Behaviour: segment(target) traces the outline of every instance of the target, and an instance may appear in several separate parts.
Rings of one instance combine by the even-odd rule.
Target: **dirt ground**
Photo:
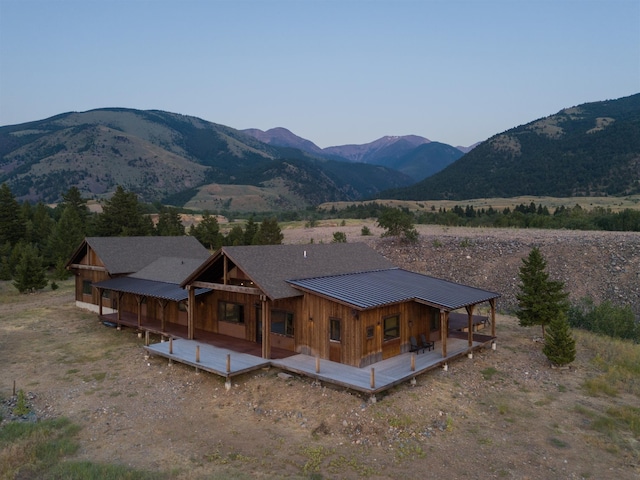
[[[488,349],[450,364],[448,371],[438,370],[419,376],[416,385],[400,385],[373,402],[353,392],[320,384],[302,377],[280,378],[275,368],[235,378],[230,392],[225,390],[224,379],[155,357],[146,358],[142,340],[131,330],[120,331],[100,325],[95,316],[74,307],[71,282],[65,282],[59,290],[21,296],[7,283],[0,283],[0,399],[11,398],[13,386],[26,392],[37,418],[65,416],[82,426],[79,438],[81,448],[75,459],[127,465],[146,470],[170,472],[178,479],[209,478],[411,478],[417,475],[428,478],[599,479],[636,479],[640,477],[640,448],[637,437],[614,441],[593,429],[583,411],[604,412],[612,405],[640,405],[639,398],[623,394],[614,397],[586,395],[582,383],[598,374],[590,352],[578,334],[578,357],[570,369],[551,369],[541,351],[539,330],[519,327],[515,318],[500,314],[497,321],[497,351]],[[377,236],[359,238],[360,226],[339,227],[329,226],[285,232],[285,242],[330,241],[334,230],[349,229],[348,241],[365,240],[403,266],[423,271],[429,257],[411,258],[416,252]],[[451,234],[457,249],[470,248],[468,238],[477,249],[488,232],[459,232],[423,229],[421,249],[437,248],[443,256]],[[480,261],[488,262],[483,270],[496,267],[497,259],[486,253]],[[451,259],[450,269],[464,271],[466,255],[457,263]],[[632,295],[638,285],[619,285],[618,289]],[[580,277],[587,283],[600,274],[592,272]],[[571,231],[562,242],[573,242]]]

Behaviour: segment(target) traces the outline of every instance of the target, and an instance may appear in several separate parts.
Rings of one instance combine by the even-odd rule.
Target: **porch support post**
[[[491,312],[491,334],[494,338],[496,335],[496,299],[492,299],[490,300]]]
[[[168,302],[161,299],[158,299],[158,303],[160,307],[160,314],[161,328],[161,332],[165,332],[165,308]]]
[[[271,317],[270,304],[266,295],[262,294],[260,297],[261,302],[262,322],[262,357],[266,359],[270,359],[271,353],[271,339],[270,335],[271,331]]]
[[[188,303],[187,307],[188,315],[188,330],[187,335],[189,340],[194,340],[194,324],[195,312],[196,304],[195,291],[191,286],[187,286],[188,294]]]
[[[448,315],[446,311],[440,310],[439,317],[440,315],[440,329],[442,349],[442,355],[445,359],[447,355],[447,347],[448,325]]]
[[[141,327],[141,322],[142,308],[141,308],[143,296],[137,295],[134,297],[136,298],[137,306],[137,326],[139,330]]]
[[[124,293],[122,292],[118,292],[117,299],[117,316],[118,324],[120,323],[121,317],[121,311],[122,299],[124,295]]]
[[[98,288],[98,296],[99,296],[98,300],[99,312],[99,316],[102,316],[103,314],[103,299],[102,297],[103,293],[103,289]]]
[[[473,317],[474,305],[471,305],[466,307],[466,308],[468,315],[468,346],[470,349],[473,345]]]

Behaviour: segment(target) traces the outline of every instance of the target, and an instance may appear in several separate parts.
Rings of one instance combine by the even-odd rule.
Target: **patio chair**
[[[424,348],[419,346],[415,337],[411,335],[410,340],[410,352],[418,352],[418,354],[420,350],[423,350],[424,352]]]
[[[433,350],[435,347],[435,342],[433,341],[427,341],[425,334],[420,334],[420,337],[422,345],[423,351],[426,350]]]

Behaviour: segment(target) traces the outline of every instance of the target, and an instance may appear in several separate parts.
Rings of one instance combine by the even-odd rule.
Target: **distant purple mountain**
[[[297,136],[287,129],[279,127],[271,129],[266,132],[258,129],[248,129],[242,131],[262,142],[275,146],[296,148],[317,155],[330,158],[338,158],[352,162],[386,166],[411,176],[417,182],[439,171],[455,161],[475,146],[467,147],[454,147],[436,142],[432,142],[426,138],[414,135],[398,136],[386,136],[372,142],[360,145],[355,144],[329,147],[322,149],[310,141]],[[420,148],[430,143],[434,147],[427,149]]]

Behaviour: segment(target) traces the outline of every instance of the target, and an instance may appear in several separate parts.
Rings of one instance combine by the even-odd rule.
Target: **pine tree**
[[[25,222],[21,214],[20,206],[7,184],[3,183],[0,187],[0,245],[9,242],[13,248],[19,242],[25,239],[26,231],[26,227]]]
[[[52,264],[57,266],[61,261],[66,262],[74,251],[82,241],[85,235],[81,218],[77,209],[72,205],[67,205],[64,210],[60,219],[54,228],[49,238],[48,250],[51,254]]]
[[[185,235],[185,229],[182,223],[180,215],[176,209],[169,207],[162,207],[159,215],[158,222],[156,226],[156,231],[159,236],[181,236]]]
[[[13,285],[17,288],[20,293],[32,292],[43,288],[47,285],[46,272],[43,263],[42,257],[39,256],[37,250],[34,246],[30,245],[19,244],[15,249],[20,249],[19,260],[15,272]]]
[[[215,215],[213,216],[209,214],[209,212],[205,211],[201,222],[196,226],[192,226],[190,230],[190,235],[194,236],[202,245],[211,250],[219,249],[222,245],[223,236],[220,232],[219,223]]]
[[[545,336],[545,326],[558,316],[566,313],[568,306],[567,300],[568,294],[564,290],[564,283],[559,281],[553,281],[549,279],[549,275],[546,270],[547,264],[538,248],[534,247],[527,258],[523,260],[523,264],[520,269],[519,276],[521,282],[519,286],[520,292],[516,296],[519,303],[519,309],[515,312],[521,326],[529,326],[540,325],[542,329],[542,335]]]
[[[555,365],[561,366],[569,364],[575,360],[576,350],[575,339],[573,338],[567,318],[564,314],[559,314],[550,322],[545,341],[543,352],[550,361]]]
[[[253,241],[253,244],[258,245],[276,245],[281,244],[284,237],[279,226],[276,217],[270,218],[262,221]]]
[[[259,226],[255,223],[253,215],[252,215],[247,222],[245,226],[244,235],[244,245],[252,245],[255,237],[257,233]]]
[[[106,201],[103,207],[103,211],[98,217],[96,228],[98,236],[147,236],[153,234],[153,224],[150,218],[142,212],[142,206],[139,202],[137,196],[134,192],[127,192],[119,185],[110,200]]]

